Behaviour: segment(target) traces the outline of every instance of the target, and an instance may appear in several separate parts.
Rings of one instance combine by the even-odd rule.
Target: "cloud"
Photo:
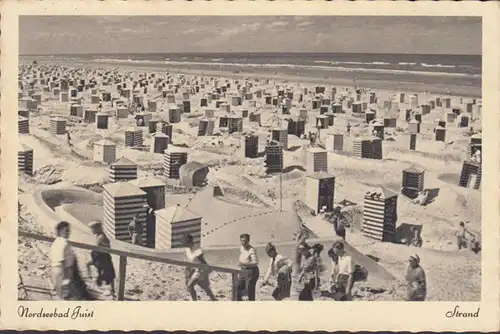
[[[287,26],[289,23],[285,21],[274,21],[269,24],[266,26],[270,29],[278,28]]]
[[[297,22],[297,27],[306,27],[311,25],[314,23],[311,21],[302,21],[298,23]]]
[[[262,23],[256,22],[248,24],[244,23],[237,27],[229,28],[223,28],[219,33],[220,36],[224,36],[226,37],[234,35],[237,35],[248,32],[254,32],[260,28],[261,24]]]
[[[143,16],[21,16],[19,22],[19,49],[22,54],[37,53],[102,53],[125,52],[178,52],[285,52],[289,50],[300,52],[340,52],[435,53],[464,54],[481,52],[481,18],[449,17],[398,17],[324,16]],[[442,42],[439,47],[437,41]]]

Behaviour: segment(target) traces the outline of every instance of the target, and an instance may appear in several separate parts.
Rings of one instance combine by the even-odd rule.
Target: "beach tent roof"
[[[147,177],[143,178],[135,179],[128,182],[140,188],[158,187],[165,186],[165,182],[162,180],[158,178],[152,177]]]
[[[157,132],[153,134],[154,137],[163,138],[168,138],[169,136],[161,132]]]
[[[419,174],[424,172],[425,170],[424,168],[418,167],[414,165],[412,165],[412,166],[408,168],[403,170],[404,172],[413,173],[417,173]]]
[[[124,166],[137,167],[137,164],[130,160],[124,157],[121,157],[120,159],[110,165],[115,166]]]
[[[115,146],[117,145],[113,142],[107,139],[104,139],[99,141],[95,143],[94,144],[94,145],[109,146]]]
[[[328,173],[324,171],[316,171],[318,172],[314,172],[307,175],[307,177],[318,179],[335,178],[335,175],[331,173]]]
[[[371,193],[376,193],[382,195],[378,198],[381,199],[386,199],[398,196],[399,195],[395,192],[384,187],[377,187],[367,192],[366,196],[367,196]]]
[[[108,184],[103,185],[104,190],[112,196],[115,197],[124,197],[135,196],[146,195],[146,192],[145,192],[138,187],[130,183],[126,182],[118,182],[114,183]]]
[[[18,152],[25,152],[32,151],[34,150],[30,147],[24,144],[19,144],[18,148]]]
[[[477,133],[473,135],[472,134],[471,139],[480,139],[482,138],[481,134]]]
[[[186,221],[188,220],[201,219],[202,217],[179,205],[175,205],[173,206],[169,206],[163,209],[155,211],[155,216],[160,217],[166,221],[172,223]]]

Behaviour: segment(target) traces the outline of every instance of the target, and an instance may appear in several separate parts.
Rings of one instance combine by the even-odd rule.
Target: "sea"
[[[352,71],[388,73],[407,73],[450,76],[480,77],[482,69],[482,55],[458,55],[402,54],[338,53],[184,53],[130,53],[122,54],[78,54],[38,55],[26,55],[29,57],[43,58],[80,61],[102,63],[110,63],[149,66],[172,66],[179,65],[224,66],[252,68],[280,68]]]

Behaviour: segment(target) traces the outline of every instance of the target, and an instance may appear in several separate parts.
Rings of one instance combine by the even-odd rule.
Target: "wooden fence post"
[[[118,293],[117,298],[120,302],[124,300],[124,298],[126,276],[127,256],[120,256],[119,259],[119,263],[118,284]]]
[[[238,274],[234,273],[232,273],[232,301],[236,301],[237,300],[238,286]]]

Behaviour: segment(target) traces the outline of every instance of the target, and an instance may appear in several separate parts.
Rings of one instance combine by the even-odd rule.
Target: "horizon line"
[[[471,54],[451,53],[394,53],[372,52],[301,52],[303,51],[295,52],[265,51],[229,51],[227,52],[122,52],[99,52],[95,53],[93,52],[71,53],[37,53],[23,54],[19,53],[19,56],[39,56],[60,55],[64,56],[69,55],[103,55],[118,54],[125,55],[148,54],[160,54],[183,55],[221,54],[362,54],[385,55],[429,55],[427,56],[437,55],[474,56],[482,56],[482,53]]]

